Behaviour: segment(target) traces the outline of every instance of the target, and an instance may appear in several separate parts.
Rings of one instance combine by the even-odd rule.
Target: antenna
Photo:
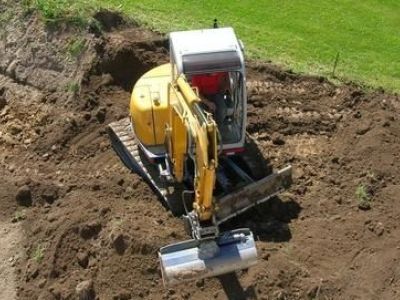
[[[218,28],[218,21],[215,17],[213,24],[213,28]]]

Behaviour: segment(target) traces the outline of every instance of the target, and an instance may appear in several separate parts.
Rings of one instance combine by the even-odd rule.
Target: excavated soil
[[[169,289],[163,288],[156,251],[166,244],[187,239],[180,219],[173,217],[139,176],[127,171],[110,146],[105,128],[108,123],[127,116],[131,86],[146,70],[168,60],[167,43],[163,37],[126,23],[118,16],[105,12],[97,16],[107,32],[81,32],[66,28],[46,28],[37,16],[17,10],[2,29],[0,47],[0,237],[1,276],[10,283],[3,299],[77,299],[77,292],[86,293],[87,299],[391,299],[400,298],[400,121],[400,97],[383,91],[366,91],[354,85],[335,85],[322,78],[299,75],[266,63],[248,61],[248,131],[268,164],[276,169],[291,163],[294,170],[294,184],[288,192],[230,221],[227,227],[249,226],[255,234],[260,258],[257,266],[235,274],[189,283]],[[78,38],[85,45],[79,55],[72,55],[69,46]]]

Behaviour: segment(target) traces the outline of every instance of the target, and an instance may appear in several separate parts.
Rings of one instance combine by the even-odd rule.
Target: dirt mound
[[[399,157],[400,149],[399,96],[376,92],[368,92],[351,85],[337,86],[321,78],[297,75],[260,62],[248,62],[248,130],[266,159],[277,168],[289,163],[293,165],[296,181],[290,191],[230,221],[227,227],[249,226],[256,234],[260,260],[257,266],[239,274],[198,281],[167,290],[163,288],[157,260],[157,251],[162,245],[186,239],[181,222],[165,209],[142,179],[125,168],[110,147],[105,130],[106,124],[126,115],[132,84],[147,70],[168,60],[166,41],[162,36],[125,23],[117,16],[99,14],[98,19],[109,27],[103,35],[70,31],[52,32],[45,28],[35,15],[23,16],[21,11],[4,29],[7,38],[0,41],[0,97],[5,100],[0,108],[0,174],[4,180],[0,182],[1,218],[8,221],[14,218],[24,226],[23,250],[25,254],[16,260],[17,294],[20,299],[76,299],[78,293],[86,292],[101,299],[276,299],[396,299],[400,284],[398,265],[400,234],[399,230],[400,208],[397,200],[400,194]],[[31,206],[22,208],[15,198],[20,189],[30,190]],[[83,47],[78,55],[71,57],[71,45],[81,40]]]

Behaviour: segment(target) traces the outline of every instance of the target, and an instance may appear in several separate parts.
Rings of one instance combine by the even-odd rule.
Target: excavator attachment
[[[253,235],[249,229],[239,229],[223,233],[217,238],[213,238],[195,239],[166,246],[160,249],[159,254],[163,281],[165,286],[169,286],[187,281],[197,280],[203,278],[216,276],[242,269],[246,269],[256,264],[257,258],[257,252]]]
[[[257,252],[253,235],[249,229],[239,229],[223,233],[217,238],[196,239],[182,242],[164,247],[160,249],[159,254],[164,285],[168,286],[187,281],[216,276],[248,268],[256,263],[257,259]],[[256,205],[264,202],[286,189],[292,184],[292,177],[291,166],[286,167],[260,180],[249,183],[240,189],[219,199],[216,199],[215,224],[218,225]]]
[[[219,199],[217,199],[215,216],[216,224],[220,224],[231,218],[236,216],[251,208],[252,207],[262,203],[273,197],[290,187],[292,183],[292,168],[290,165],[270,175],[259,180],[249,183],[240,189]]]

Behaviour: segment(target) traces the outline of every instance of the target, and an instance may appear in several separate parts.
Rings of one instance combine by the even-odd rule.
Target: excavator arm
[[[213,193],[215,182],[215,173],[218,163],[217,126],[211,115],[202,111],[199,105],[200,98],[191,87],[182,74],[174,83],[170,85],[169,97],[170,119],[166,134],[169,154],[173,165],[174,174],[178,181],[183,181],[186,156],[190,156],[193,160],[195,164],[194,185],[194,194],[195,196],[193,206],[194,210],[201,221],[210,220],[214,212],[213,203]]]

